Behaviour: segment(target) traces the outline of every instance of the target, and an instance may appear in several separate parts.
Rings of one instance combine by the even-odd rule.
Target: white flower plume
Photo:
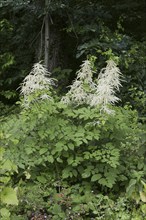
[[[110,114],[112,112],[108,107],[109,104],[114,105],[118,100],[119,102],[119,98],[115,96],[115,93],[118,89],[118,92],[121,85],[120,81],[122,75],[119,68],[117,66],[113,60],[109,60],[108,59],[106,68],[103,68],[100,73],[98,78],[98,82],[95,93],[92,96],[91,94],[92,100],[90,104],[91,106],[95,106],[100,105],[101,107],[101,109]]]
[[[91,107],[98,106],[105,112],[109,114],[113,113],[113,111],[107,106],[112,105],[119,101],[119,98],[115,96],[115,92],[120,89],[121,83],[120,83],[122,75],[119,68],[117,67],[116,63],[112,60],[108,60],[107,62],[107,66],[101,70],[99,75],[97,84],[94,83],[92,79],[92,74],[91,65],[90,61],[86,60],[81,66],[81,68],[77,73],[77,77],[71,86],[69,92],[63,97],[61,101],[66,104],[76,104],[74,105],[87,104],[91,106]]]
[[[34,64],[33,68],[29,74],[29,75],[26,76],[21,85],[21,94],[23,95],[24,99],[24,104],[25,106],[29,106],[30,102],[29,97],[32,93],[33,94],[38,91],[44,91],[42,90],[50,91],[51,86],[54,85],[54,80],[50,78],[49,79],[50,74],[44,66],[40,63],[35,63],[37,64]],[[47,95],[45,92],[41,94],[40,98],[43,99],[51,99],[47,92]]]
[[[91,65],[89,60],[85,60],[81,66],[81,68],[77,73],[77,77],[73,83],[70,87],[70,89],[68,93],[63,97],[61,101],[66,104],[76,104],[78,105],[88,103],[88,100],[90,92],[95,89],[95,85],[92,80],[92,73],[93,73],[91,69]]]

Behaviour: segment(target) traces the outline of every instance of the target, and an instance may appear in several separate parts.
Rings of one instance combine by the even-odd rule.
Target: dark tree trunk
[[[51,26],[50,41],[50,47],[49,62],[49,68],[51,72],[54,68],[55,68],[59,66],[61,67],[62,65],[62,61],[61,52],[62,54],[61,47],[61,36],[60,31],[55,27],[57,26],[53,25]]]
[[[45,58],[44,56],[45,64],[46,68],[49,69],[49,36],[50,38],[49,34],[50,36],[49,29],[49,15],[47,10],[45,17]],[[48,2],[49,1],[45,0],[45,6],[48,11]]]

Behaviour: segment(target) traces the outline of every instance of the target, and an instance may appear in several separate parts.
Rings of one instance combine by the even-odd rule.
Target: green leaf
[[[108,185],[107,184],[107,182],[105,178],[100,178],[102,179],[99,179],[98,183],[104,186]]]
[[[90,209],[94,211],[95,209],[94,203],[90,202],[89,201],[88,205]]]
[[[71,143],[69,143],[68,146],[69,149],[74,150],[74,145]]]
[[[26,154],[30,155],[33,151],[33,148],[31,147],[27,147],[29,148],[25,148]]]
[[[100,137],[99,134],[95,134],[94,137],[95,140],[99,140]]]
[[[92,140],[92,136],[88,135],[86,137],[87,140]]]
[[[57,160],[57,162],[62,163],[63,163],[63,160],[62,159],[58,157]]]
[[[72,156],[68,158],[67,161],[69,165],[73,163],[74,161],[74,160],[73,156]]]
[[[68,167],[64,169],[62,174],[62,178],[65,179],[69,177],[72,169],[71,167]]]
[[[40,154],[41,155],[47,152],[48,150],[48,148],[42,148],[42,150],[41,148],[39,152]]]
[[[4,148],[0,146],[0,160],[1,162],[5,151],[5,149]],[[0,137],[2,138],[1,135]]]
[[[54,214],[58,214],[61,213],[61,206],[57,204],[55,204],[53,208],[53,212]]]
[[[127,194],[130,196],[135,189],[135,185],[137,181],[135,180],[137,179],[131,179],[129,183],[129,185],[126,190]]]
[[[75,144],[76,146],[80,146],[82,143],[83,142],[79,139],[75,139]]]
[[[61,152],[63,149],[64,143],[60,142],[59,142],[54,146],[56,146],[56,150],[57,152]]]
[[[47,158],[48,162],[53,163],[54,161],[54,159],[52,155],[49,155]]]
[[[141,207],[141,209],[145,216],[146,214],[146,204],[143,204]]]
[[[88,178],[91,174],[91,170],[90,169],[86,169],[84,172],[83,174],[82,172],[82,177],[84,178]]]
[[[102,174],[96,174],[92,176],[91,181],[92,182],[99,180],[102,176],[100,175]]]
[[[146,193],[141,191],[140,192],[140,197],[142,202],[146,203]]]
[[[2,191],[0,195],[1,195],[1,200],[2,202],[7,204],[10,205],[18,205],[18,201],[17,196],[15,190],[9,187],[5,187]]]
[[[3,164],[1,169],[4,170],[10,171],[15,170],[16,172],[17,168],[16,165],[14,165],[9,159],[7,160],[3,163]]]
[[[78,173],[75,169],[72,171],[72,172],[75,177],[77,177]]]
[[[66,217],[66,215],[63,211],[62,213],[58,213],[58,215],[61,219],[65,219]],[[58,220],[58,219],[57,218],[57,220]]]
[[[14,145],[17,145],[19,142],[20,141],[16,139],[12,139],[12,143],[13,141]]]
[[[63,148],[66,152],[68,149],[69,148],[65,145],[64,144]]]
[[[46,178],[43,176],[38,176],[37,179],[40,183],[44,183],[43,184],[47,182]]]
[[[2,219],[7,220],[11,219],[10,218],[10,213],[8,209],[6,208],[1,208],[0,211],[0,213],[2,217]]]
[[[84,139],[82,139],[83,142],[87,144],[88,142],[85,137]]]
[[[45,134],[44,136],[44,130],[40,130],[39,129],[38,134],[40,138],[44,138]]]
[[[1,176],[0,178],[0,182],[5,184],[9,182],[11,178],[10,176]]]

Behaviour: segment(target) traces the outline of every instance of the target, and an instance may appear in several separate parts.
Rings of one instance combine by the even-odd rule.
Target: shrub
[[[93,106],[85,102],[77,104],[72,103],[68,105],[55,99],[48,99],[31,102],[29,104],[29,108],[23,108],[19,115],[13,116],[3,122],[3,134],[2,143],[5,150],[5,158],[14,162],[18,168],[18,174],[14,176],[13,180],[19,187],[18,197],[20,202],[18,209],[15,213],[21,213],[40,210],[47,213],[49,219],[118,219],[128,219],[132,216],[133,220],[137,220],[135,216],[144,216],[145,212],[145,200],[144,181],[146,168],[144,159],[145,149],[144,129],[138,121],[138,116],[136,111],[132,110],[127,106],[123,107],[110,106],[107,102],[105,106],[109,111],[101,111],[101,105]],[[136,193],[140,198],[132,196]],[[130,204],[129,199],[135,199]]]

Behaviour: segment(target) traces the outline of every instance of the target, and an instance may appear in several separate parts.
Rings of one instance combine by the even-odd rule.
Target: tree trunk
[[[45,62],[45,65],[48,70],[49,68],[49,21],[48,6],[48,2],[49,1],[45,0],[45,5],[47,12],[46,10],[45,21],[45,60],[44,58]]]

